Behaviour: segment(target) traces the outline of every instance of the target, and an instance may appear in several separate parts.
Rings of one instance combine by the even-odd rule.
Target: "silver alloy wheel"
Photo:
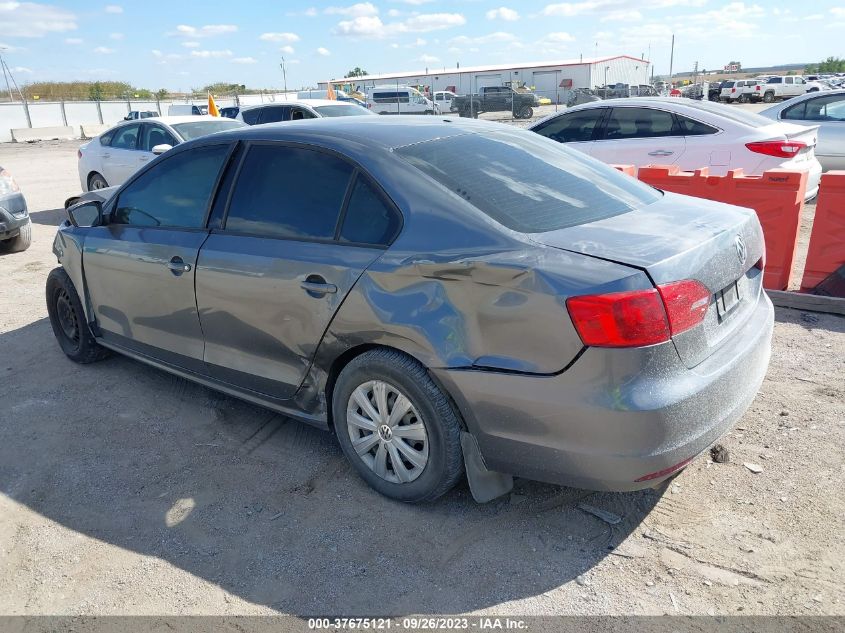
[[[391,483],[408,483],[418,478],[425,469],[429,456],[429,443],[424,422],[409,399],[395,386],[380,380],[373,380],[361,384],[352,392],[347,405],[347,429],[354,449],[361,459],[376,475]]]

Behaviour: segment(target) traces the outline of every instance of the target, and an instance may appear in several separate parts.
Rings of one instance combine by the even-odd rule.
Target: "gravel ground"
[[[702,454],[663,493],[597,494],[517,480],[514,494],[486,505],[474,504],[464,483],[436,504],[410,507],[394,503],[370,491],[347,466],[332,436],[121,357],[82,368],[63,357],[50,331],[44,303],[44,280],[55,263],[50,247],[64,198],[78,192],[74,142],[0,146],[0,164],[12,171],[28,197],[35,225],[32,249],[0,258],[0,373],[4,396],[0,416],[0,614],[219,614],[308,613],[683,614],[845,614],[842,580],[845,557],[843,449],[845,434],[845,318],[778,309],[770,371],[752,408],[723,440],[731,462],[717,465]],[[622,520],[613,526],[577,508],[583,502],[618,515]],[[755,464],[763,471],[756,474],[743,464]]]

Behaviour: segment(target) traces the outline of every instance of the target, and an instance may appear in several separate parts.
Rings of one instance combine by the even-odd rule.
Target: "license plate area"
[[[717,313],[721,324],[737,307],[740,303],[741,299],[740,287],[739,283],[735,281],[716,293],[716,299]]]

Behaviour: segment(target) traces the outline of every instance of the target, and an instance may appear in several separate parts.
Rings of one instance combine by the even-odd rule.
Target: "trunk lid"
[[[688,368],[699,364],[723,344],[750,315],[759,298],[762,286],[762,271],[754,265],[764,256],[763,234],[755,213],[747,209],[665,192],[663,199],[651,205],[613,217],[549,232],[531,234],[533,240],[546,246],[584,254],[637,268],[646,272],[655,284],[691,279],[701,282],[711,291],[711,300],[704,322],[672,338],[679,354]]]

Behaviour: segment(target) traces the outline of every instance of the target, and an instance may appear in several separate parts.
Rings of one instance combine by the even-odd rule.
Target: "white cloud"
[[[417,6],[429,3],[435,1],[433,0],[397,0],[404,3],[405,4]]]
[[[570,34],[566,32],[554,32],[548,34],[544,39],[550,42],[564,43],[573,42],[575,41],[575,38]]]
[[[294,54],[295,50],[292,46],[288,45],[280,47],[280,52],[290,55],[290,54]]]
[[[151,53],[154,57],[160,58],[163,57],[163,52],[157,49],[153,49],[152,48]]]
[[[418,61],[428,64],[439,62],[440,58],[425,54],[418,57]]]
[[[643,19],[642,13],[634,9],[621,9],[619,10],[614,10],[601,17],[601,22],[612,21],[619,21],[623,22],[634,21],[639,21]]]
[[[341,15],[351,17],[360,17],[377,15],[379,11],[372,3],[368,2],[357,3],[347,7],[329,7],[324,10],[324,13],[328,15]]]
[[[485,15],[488,20],[501,19],[507,21],[515,21],[519,20],[519,13],[512,9],[505,7],[500,7],[500,8],[487,11]]]
[[[81,44],[85,41],[84,40],[80,38],[67,38],[63,41],[67,44],[72,45],[77,45]]]
[[[124,34],[122,33],[114,32],[116,33],[111,33],[109,36],[110,39],[115,40],[120,40],[124,39]]]
[[[329,50],[323,47],[320,47],[316,49],[317,53],[322,56],[328,56],[332,53]]]
[[[492,44],[513,43],[517,42],[517,37],[513,34],[505,32],[495,32],[487,35],[477,37],[459,36],[452,39],[448,43],[453,47],[464,47],[472,45],[475,46]]]
[[[231,63],[237,64],[241,64],[245,65],[258,63],[256,59],[252,57],[236,57],[231,60]]]
[[[12,73],[27,74],[31,74],[33,71],[29,68],[21,66],[15,66],[10,69]]]
[[[388,16],[394,18],[399,17],[403,14],[402,11],[395,9],[389,9],[387,13]]]
[[[111,54],[115,52],[114,49],[102,46],[100,46],[93,49],[93,52],[99,54]]]
[[[198,48],[200,45],[200,43],[195,41],[187,41],[182,43],[182,46],[186,48]]]
[[[665,9],[675,7],[699,7],[705,5],[708,0],[583,0],[579,2],[565,2],[546,5],[542,11],[542,15],[553,17],[572,17],[580,15],[604,12],[616,8],[624,10],[647,9]]]
[[[837,18],[845,18],[845,8],[841,7],[834,7],[830,9],[830,11],[833,16]]]
[[[192,38],[200,38],[216,36],[235,32],[239,29],[237,26],[228,24],[218,24],[214,25],[206,25],[199,27],[188,25],[178,25],[176,28],[176,35]]]
[[[123,6],[111,4],[104,7],[104,12],[112,14],[122,14],[124,11]]]
[[[224,58],[233,56],[231,50],[193,50],[189,53],[191,57],[207,59],[212,58]]]
[[[26,37],[30,38],[41,37],[51,33],[70,31],[77,29],[76,15],[64,9],[49,5],[27,2],[5,1],[0,0],[0,35],[12,37]]]
[[[260,35],[259,39],[264,41],[279,42],[291,43],[299,41],[300,37],[296,34],[291,32],[268,32]]]
[[[363,16],[339,22],[333,32],[338,35],[360,38],[382,38],[395,36],[408,33],[420,33],[451,28],[464,25],[466,21],[463,15],[455,13],[435,13],[433,14],[416,14],[404,21],[384,23],[378,16]]]

